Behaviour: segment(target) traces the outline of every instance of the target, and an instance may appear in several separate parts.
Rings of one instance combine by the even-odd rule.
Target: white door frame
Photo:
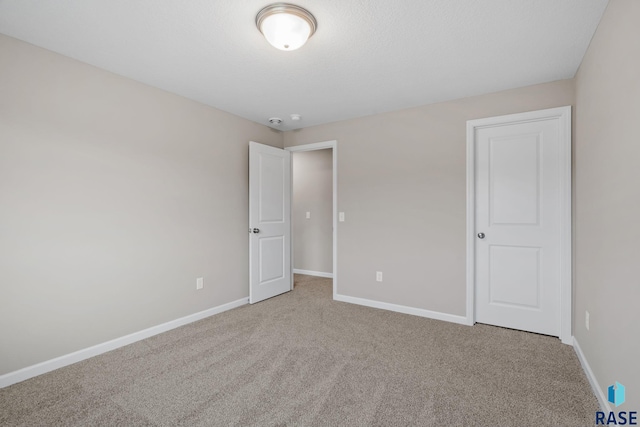
[[[333,268],[333,299],[336,299],[338,278],[337,250],[338,232],[337,179],[337,140],[327,141],[303,145],[287,147],[284,149],[293,152],[297,152],[312,151],[324,149],[332,149],[332,165],[333,187],[333,210],[332,214],[333,222]],[[293,290],[293,241],[292,243],[291,259],[292,279],[291,287]],[[292,185],[295,178],[292,172]],[[291,191],[291,197],[293,197],[293,191]]]
[[[466,265],[467,305],[466,310],[467,323],[471,325],[475,324],[475,246],[476,242],[475,217],[475,180],[476,176],[475,163],[476,156],[475,149],[475,140],[476,130],[485,127],[490,127],[553,119],[558,119],[560,132],[559,139],[560,143],[561,185],[560,195],[561,215],[560,261],[561,265],[560,292],[560,340],[566,344],[572,344],[572,277],[571,200],[571,106],[556,108],[467,121],[466,161],[467,179],[467,205],[466,246],[467,250]]]

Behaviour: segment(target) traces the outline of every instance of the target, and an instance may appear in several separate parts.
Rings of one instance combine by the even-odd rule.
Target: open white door
[[[250,243],[250,304],[255,303],[291,290],[291,231],[290,208],[291,177],[290,152],[254,142],[250,142],[249,175],[249,221]]]

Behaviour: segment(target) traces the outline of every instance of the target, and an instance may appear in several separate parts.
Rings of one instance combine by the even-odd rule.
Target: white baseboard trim
[[[176,328],[246,304],[250,301],[247,297],[199,312],[155,326],[121,337],[74,352],[15,371],[0,376],[0,389],[28,379],[78,362],[101,354],[133,343]]]
[[[383,302],[360,298],[337,294],[334,295],[334,300],[381,309],[407,314],[438,320],[461,324],[468,325],[466,317],[417,308]]]
[[[613,411],[610,405],[591,368],[581,348],[578,343],[578,342],[574,335],[573,340],[573,346],[579,360],[585,373],[602,410],[607,413]]]
[[[328,278],[333,278],[333,274],[331,273],[320,272],[307,270],[297,269],[293,269],[293,273],[298,274],[302,274],[306,275],[313,276]]]

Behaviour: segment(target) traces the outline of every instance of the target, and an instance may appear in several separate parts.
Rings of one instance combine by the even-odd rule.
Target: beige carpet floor
[[[369,426],[592,426],[597,403],[572,347],[563,345],[555,338],[483,325],[470,327],[332,301],[330,280],[297,275],[294,291],[251,306],[235,309],[0,390],[0,425],[7,426]]]

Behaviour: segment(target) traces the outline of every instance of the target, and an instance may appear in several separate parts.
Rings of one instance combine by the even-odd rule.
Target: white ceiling
[[[268,0],[0,0],[0,32],[130,78],[201,102],[263,124],[272,116],[285,119],[279,129],[286,130],[573,77],[607,4],[606,0],[296,0],[296,4],[311,10],[318,22],[318,30],[305,46],[296,51],[284,52],[270,46],[255,27],[255,16]],[[302,120],[296,123],[289,118],[292,113],[302,114]]]

